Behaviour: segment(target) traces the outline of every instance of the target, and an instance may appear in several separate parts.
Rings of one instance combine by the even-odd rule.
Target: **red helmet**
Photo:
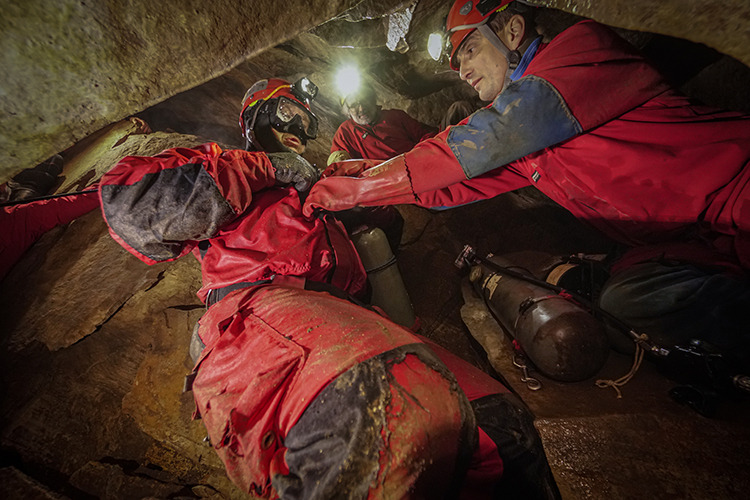
[[[282,79],[273,78],[257,81],[244,95],[240,117],[240,126],[244,137],[251,143],[256,143],[254,129],[260,112],[267,115],[268,123],[278,130],[284,132],[290,132],[298,136],[304,143],[308,139],[314,139],[317,134],[318,122],[311,110],[310,101],[317,95],[317,88],[308,78],[303,78],[292,84]]]
[[[459,67],[455,59],[455,55],[462,42],[479,26],[487,23],[492,14],[506,7],[506,6],[514,0],[457,0],[449,11],[446,21],[446,31],[449,37],[450,49],[450,56],[449,60],[451,69],[458,71]]]

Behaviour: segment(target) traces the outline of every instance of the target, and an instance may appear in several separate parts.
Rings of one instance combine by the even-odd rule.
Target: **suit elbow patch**
[[[211,237],[225,224],[234,218],[234,211],[222,195],[214,180],[202,167],[200,162],[145,175],[141,180],[131,185],[105,185],[101,190],[103,212],[110,229],[136,251],[157,262],[173,259],[182,255],[185,241],[198,241]]]

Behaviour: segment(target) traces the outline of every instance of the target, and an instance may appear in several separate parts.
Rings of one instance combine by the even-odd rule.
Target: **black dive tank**
[[[470,279],[504,329],[518,342],[528,357],[541,373],[552,379],[567,382],[581,381],[594,376],[606,362],[609,352],[609,344],[603,325],[589,313],[573,302],[541,286],[497,272],[482,264],[472,268]],[[503,267],[513,268],[513,263],[493,255],[486,260]]]

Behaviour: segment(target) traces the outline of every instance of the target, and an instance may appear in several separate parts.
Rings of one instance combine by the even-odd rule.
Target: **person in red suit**
[[[634,331],[665,347],[687,346],[697,341],[750,362],[750,325],[744,312],[750,304],[750,115],[703,106],[680,94],[634,47],[603,25],[590,20],[580,21],[543,44],[534,26],[534,8],[512,0],[456,0],[447,17],[451,65],[488,105],[401,155],[373,167],[373,162],[331,164],[329,177],[317,183],[306,200],[305,213],[407,203],[431,207],[450,207],[494,197],[519,188],[533,186],[574,215],[623,245],[598,298],[598,306]],[[633,343],[626,341],[621,350],[633,349]],[[614,331],[613,342],[626,337]]]
[[[437,133],[437,129],[416,120],[400,109],[383,109],[377,103],[377,97],[371,85],[364,84],[358,89],[342,98],[342,108],[348,119],[339,126],[333,138],[328,163],[357,158],[380,160],[386,160],[410,150],[420,141],[433,136]]]
[[[267,498],[490,498],[503,492],[520,492],[526,498],[558,498],[558,493],[529,413],[500,382],[360,303],[367,275],[343,225],[330,214],[308,219],[302,215],[303,198],[319,174],[302,156],[308,141],[316,137],[317,120],[310,110],[311,83],[270,79],[258,82],[246,93],[240,121],[249,150],[222,150],[216,143],[167,150],[153,157],[126,157],[102,178],[100,192],[104,216],[114,240],[147,264],[169,261],[191,253],[201,262],[203,286],[197,293],[209,308],[197,327],[200,340],[192,387],[198,413],[230,478],[243,490]]]
[[[99,207],[98,191],[94,188],[87,191],[59,197],[25,202],[2,206],[0,213],[0,224],[3,228],[3,235],[0,239],[0,280],[4,277],[13,266],[42,234],[59,225],[66,224],[79,217]]]
[[[42,235],[56,226],[65,224],[99,207],[96,185],[90,186],[87,190],[68,194],[46,196],[57,180],[62,170],[63,157],[57,154],[43,163],[23,171],[1,186],[4,191],[0,199],[0,225],[3,229],[0,239],[0,279],[2,279],[22,256]]]

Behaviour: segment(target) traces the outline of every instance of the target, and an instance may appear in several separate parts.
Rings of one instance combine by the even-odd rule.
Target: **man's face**
[[[459,71],[460,77],[472,86],[478,94],[480,99],[491,102],[503,89],[508,68],[507,58],[489,42],[477,29],[472,34],[467,37],[457,51],[456,58],[459,64]]]
[[[349,118],[359,125],[370,125],[376,120],[377,114],[377,106],[375,100],[364,97],[354,97],[347,101],[347,106]]]
[[[284,146],[298,154],[302,155],[307,147],[302,142],[297,136],[290,133],[277,131],[275,128],[271,127],[272,132],[278,141]]]

